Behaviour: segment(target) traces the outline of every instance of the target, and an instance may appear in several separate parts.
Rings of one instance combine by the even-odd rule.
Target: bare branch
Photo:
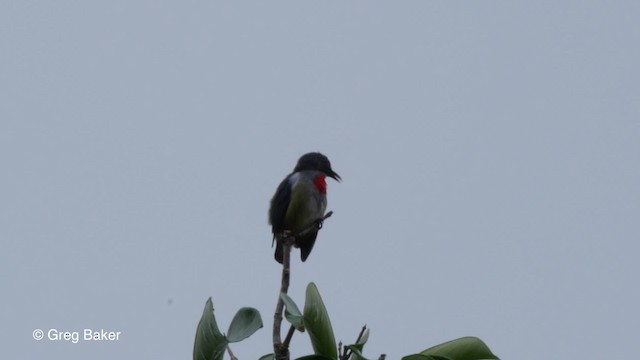
[[[296,237],[284,233],[282,238],[277,237],[277,241],[281,241],[283,245],[283,266],[280,292],[278,295],[278,299],[274,316],[273,335],[273,341],[275,360],[289,360],[289,354],[288,347],[285,347],[282,342],[280,333],[283,316],[284,303],[280,294],[287,294],[290,281],[290,261],[291,247]]]
[[[321,218],[313,222],[306,228],[297,234],[293,234],[289,231],[285,231],[280,234],[276,234],[276,241],[283,244],[283,264],[281,286],[275,311],[274,317],[273,334],[272,332],[275,360],[289,360],[289,352],[288,347],[294,332],[295,328],[291,326],[283,344],[281,336],[281,328],[283,317],[284,303],[280,294],[287,294],[290,282],[290,261],[291,249],[295,241],[296,237],[301,237],[314,230],[319,230],[322,226],[324,221],[334,213],[330,210]]]

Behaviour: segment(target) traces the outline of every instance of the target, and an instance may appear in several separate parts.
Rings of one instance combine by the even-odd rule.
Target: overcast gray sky
[[[0,287],[0,359],[190,359],[195,329],[207,297],[212,296],[221,328],[225,330],[238,307],[252,306],[261,311],[266,327],[233,349],[240,359],[255,359],[271,350],[271,322],[279,285],[279,266],[274,260],[266,209],[276,187],[302,153],[319,150],[329,156],[343,183],[329,182],[329,209],[336,212],[321,231],[312,256],[302,265],[295,254],[290,295],[302,305],[306,283],[315,281],[331,314],[336,337],[346,343],[353,341],[363,323],[372,328],[365,354],[374,358],[386,352],[391,360],[457,337],[472,335],[482,338],[502,359],[621,359],[636,356],[640,319],[639,258],[640,220],[640,4],[636,1],[301,2],[131,1],[4,1],[0,2]],[[78,332],[88,328],[122,332],[120,341],[98,342],[34,341],[32,333],[36,328]],[[295,335],[292,347],[294,357],[312,352],[306,335]]]

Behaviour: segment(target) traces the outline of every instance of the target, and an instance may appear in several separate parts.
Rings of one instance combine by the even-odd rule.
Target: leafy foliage
[[[347,345],[347,348],[352,351],[351,359],[356,360],[367,360],[362,353],[364,346],[368,340],[370,331],[368,328],[363,328],[362,334],[356,342],[356,343],[351,345]]]
[[[285,306],[285,318],[298,330],[303,332],[304,330],[303,315],[293,300],[286,294],[282,293],[281,296]]]
[[[239,310],[234,317],[229,327],[227,338],[229,342],[238,342],[250,336],[263,326],[262,320],[259,312],[255,308],[244,307]]]
[[[315,354],[311,355],[307,355],[302,357],[300,357],[295,360],[332,360],[332,358],[321,355]]]
[[[402,360],[500,360],[497,356],[491,352],[487,345],[483,341],[476,337],[463,337],[431,347],[423,351],[419,354],[410,355],[402,358]]]
[[[222,360],[226,346],[228,342],[224,336],[219,330],[213,312],[213,306],[211,297],[209,297],[207,301],[201,318],[197,327],[193,355],[193,360]]]
[[[229,327],[227,337],[221,333],[215,319],[213,306],[211,296],[207,301],[196,331],[193,355],[193,360],[222,360],[226,349],[230,342],[238,342],[245,339],[257,331],[263,324],[260,314],[256,309],[246,307],[239,310],[234,317]]]
[[[215,319],[212,300],[209,296],[197,327],[193,353],[193,360],[222,360],[228,344],[241,341],[247,338],[264,326],[260,314],[256,309],[248,307],[241,308],[235,315],[229,327],[227,335],[221,333]],[[285,306],[285,317],[297,330],[308,332],[315,354],[303,356],[295,360],[338,360],[338,353],[335,338],[328,313],[315,283],[309,283],[306,292],[304,311],[301,312],[295,302],[286,294],[280,294]],[[401,360],[500,360],[482,340],[476,337],[463,337],[428,348],[420,353],[405,356]],[[355,344],[345,345],[351,352],[350,360],[368,360],[362,353],[364,346],[369,338],[370,331],[366,327]],[[274,360],[274,353],[263,355],[259,360]],[[381,355],[378,359],[384,359],[386,355]]]
[[[307,286],[305,303],[303,316],[303,320],[311,341],[315,354],[324,356],[331,359],[337,359],[337,348],[335,338],[328,313],[316,286],[313,282]]]

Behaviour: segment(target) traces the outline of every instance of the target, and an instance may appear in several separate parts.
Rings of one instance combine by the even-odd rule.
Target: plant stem
[[[287,294],[290,282],[290,260],[291,248],[293,243],[294,237],[285,235],[281,239],[277,239],[277,241],[281,241],[283,245],[283,265],[281,285],[280,291],[278,295],[278,299],[274,316],[273,337],[274,352],[276,360],[289,360],[288,342],[285,344],[282,343],[281,334],[281,327],[283,316],[284,302],[282,299],[281,294]]]

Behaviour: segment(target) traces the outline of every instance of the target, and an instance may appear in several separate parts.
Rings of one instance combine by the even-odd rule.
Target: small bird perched
[[[326,193],[327,189],[325,178],[330,177],[339,182],[342,178],[332,170],[330,162],[326,156],[318,152],[312,152],[301,156],[292,172],[279,185],[270,203],[269,216],[269,222],[272,226],[273,237],[275,241],[276,235],[288,231],[295,235],[306,229],[316,221],[321,219],[324,215],[327,203]],[[318,232],[317,228],[301,236],[296,237],[294,247],[301,249],[301,258],[303,262],[307,259],[314,245]],[[275,260],[282,264],[283,260],[283,244],[276,240]]]

